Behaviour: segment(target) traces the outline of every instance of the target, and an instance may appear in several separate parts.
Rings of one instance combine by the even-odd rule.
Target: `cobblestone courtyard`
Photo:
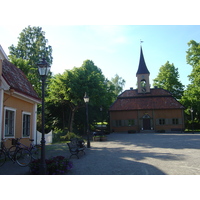
[[[114,175],[165,175],[200,175],[200,134],[151,134],[136,134],[118,133],[114,133],[108,136],[108,141],[104,142],[92,142],[91,149],[86,149],[86,155],[84,155],[79,159],[73,158],[74,168],[71,172],[71,174],[75,174]]]
[[[169,133],[162,134],[158,133],[140,134],[113,133],[107,136],[107,141],[101,142],[91,142],[91,148],[86,150],[86,155],[80,155],[80,159],[77,159],[75,155],[71,159],[74,165],[73,169],[67,174],[74,175],[200,175],[200,134],[167,134]],[[29,174],[29,167],[24,168],[10,162],[8,162],[0,168],[0,174]],[[65,144],[55,144],[46,146],[46,157],[57,155],[70,156],[67,145]]]

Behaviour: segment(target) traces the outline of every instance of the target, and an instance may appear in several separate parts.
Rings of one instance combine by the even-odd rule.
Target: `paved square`
[[[165,175],[200,175],[200,134],[186,134],[176,133],[178,134],[167,133],[163,134],[159,133],[134,134],[122,133],[113,133],[108,136],[108,141],[102,142],[91,142],[91,149],[86,149],[86,155],[81,156],[78,160],[75,156],[71,159],[74,163],[74,167],[69,174],[86,175]]]
[[[91,148],[85,150],[87,154],[83,155],[79,154],[81,159],[77,159],[75,155],[71,160],[75,166],[67,173],[70,175],[200,175],[200,134],[186,134],[176,133],[178,134],[167,133],[163,134],[159,133],[139,134],[117,133],[112,133],[107,136],[107,141],[101,142],[95,142],[91,141]],[[13,175],[18,174],[29,174],[29,167],[21,167],[9,161],[0,168],[0,174],[9,174]],[[66,144],[55,144],[46,146],[46,157],[49,157],[59,155],[69,157],[70,155],[68,148]]]

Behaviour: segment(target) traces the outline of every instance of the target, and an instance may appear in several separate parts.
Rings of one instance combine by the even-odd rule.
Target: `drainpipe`
[[[3,104],[4,92],[2,86],[2,60],[0,57],[0,143],[3,136],[2,133],[3,129],[3,125],[2,127],[3,123]]]
[[[38,141],[37,134],[37,103],[35,103],[33,107],[33,112],[32,127],[32,136],[34,140],[34,144],[37,144],[37,139]]]

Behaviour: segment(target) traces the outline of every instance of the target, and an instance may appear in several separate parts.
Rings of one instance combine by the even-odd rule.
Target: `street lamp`
[[[190,112],[191,110],[191,114],[192,126],[192,132],[194,135],[194,129],[193,116],[193,109],[191,107]]]
[[[46,170],[45,153],[45,134],[44,127],[45,123],[44,114],[44,92],[45,94],[44,87],[46,78],[50,70],[50,66],[49,65],[43,57],[43,60],[41,62],[37,64],[38,66],[38,70],[41,77],[42,83],[42,130],[41,147],[41,156],[40,173],[41,175],[45,175],[46,174]]]
[[[89,133],[89,128],[88,115],[88,109],[89,97],[88,97],[86,92],[85,91],[84,101],[86,104],[86,113],[87,127],[87,148],[90,148],[90,144]]]
[[[102,110],[103,112],[103,107],[101,105],[100,109],[101,115],[101,132],[103,133],[102,129],[103,130],[102,126],[103,128],[103,114]]]

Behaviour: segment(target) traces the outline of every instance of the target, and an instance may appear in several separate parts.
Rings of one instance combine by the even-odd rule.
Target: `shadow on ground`
[[[134,152],[130,150],[124,150],[121,148],[114,149],[112,148],[99,148],[94,147],[86,150],[86,155],[81,156],[79,160],[75,157],[72,157],[71,160],[74,164],[73,170],[71,170],[69,174],[74,175],[164,175],[165,173],[156,167],[142,162],[138,162],[135,160],[141,160],[148,156],[152,157],[156,157],[162,159],[177,159],[177,158],[167,154],[166,155],[162,154],[147,154],[139,152]]]
[[[146,134],[140,133],[133,134],[121,133],[115,133],[110,135],[110,139],[114,142],[125,145],[129,145],[133,144],[138,146],[142,146],[148,148],[163,148],[182,149],[200,149],[200,134],[191,134],[177,133],[179,134],[167,133],[163,134],[159,133],[144,133]],[[122,137],[122,134],[124,134],[124,137]]]
[[[91,148],[86,150],[86,155],[80,155],[80,160],[75,156],[71,158],[74,166],[68,174],[73,175],[148,175],[163,175],[166,173],[158,168],[156,163],[163,161],[181,161],[185,160],[185,155],[181,154],[181,151],[177,156],[173,150],[188,149],[192,151],[200,149],[200,134],[130,134],[115,134],[117,133],[108,135],[108,141],[104,142],[91,142]],[[14,165],[11,161],[7,161],[0,169],[0,175],[25,175],[29,174],[29,167],[20,167],[15,163]],[[52,157],[60,155],[69,158],[70,155],[67,144],[55,144],[51,145],[46,145],[46,158]],[[151,160],[152,165],[147,163],[147,160]]]

